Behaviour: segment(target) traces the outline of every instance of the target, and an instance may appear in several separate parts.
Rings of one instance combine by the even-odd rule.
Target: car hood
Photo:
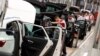
[[[14,18],[18,17],[16,18],[20,18],[20,22],[21,21],[23,22],[34,23],[36,14],[36,9],[33,7],[35,6],[33,6],[29,3],[25,1],[19,0],[8,0],[8,5],[7,10],[5,15],[4,20]]]

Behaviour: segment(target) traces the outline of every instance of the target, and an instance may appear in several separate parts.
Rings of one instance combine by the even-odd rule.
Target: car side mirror
[[[14,31],[10,30],[6,30],[6,34],[9,35],[14,35]]]
[[[0,29],[0,32],[6,32],[7,35],[14,35],[14,31],[6,29]]]

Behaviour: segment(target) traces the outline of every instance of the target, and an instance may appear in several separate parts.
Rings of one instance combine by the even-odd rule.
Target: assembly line
[[[45,2],[41,2],[38,0],[0,0],[0,1],[2,5],[0,5],[1,6],[0,9],[2,8],[2,10],[0,12],[1,16],[0,14],[0,56],[90,56],[89,52],[87,51],[91,51],[91,49],[95,40],[94,41],[96,35],[95,32],[98,23],[96,21],[100,19],[97,19],[97,15],[93,14],[93,11],[91,11],[87,9],[81,9],[80,7],[76,6],[70,6],[68,11],[67,5],[62,3]]]

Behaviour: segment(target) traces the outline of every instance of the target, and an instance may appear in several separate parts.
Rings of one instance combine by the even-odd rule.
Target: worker
[[[63,31],[63,34],[64,32],[65,34],[64,33],[63,35],[63,39],[62,39],[64,43],[63,48],[63,55],[61,56],[66,56],[67,52],[66,51],[65,40],[65,36],[66,32],[65,29],[66,31],[66,23],[64,19],[61,19],[57,14],[54,18],[55,20],[56,21],[51,23],[53,24],[57,24],[57,26],[61,27]]]

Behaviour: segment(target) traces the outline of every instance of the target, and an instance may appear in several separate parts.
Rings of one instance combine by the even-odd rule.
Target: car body
[[[42,26],[32,24],[28,23],[24,23],[23,26],[24,24],[23,29],[24,27],[23,32],[24,30],[23,34],[24,32],[23,37],[24,35],[23,40],[23,42],[21,48],[22,46],[21,50],[22,49],[21,53],[22,51],[21,55],[23,56],[27,55],[25,56],[61,56],[63,52],[64,41],[64,37],[62,36],[63,32],[62,34],[62,29],[59,27],[52,26],[43,28]],[[50,40],[47,39],[51,38],[50,39]]]
[[[51,30],[57,28],[56,26],[51,27],[52,26],[51,21],[55,21],[53,19],[54,18],[56,13],[59,13],[60,14],[62,11],[57,11],[57,10],[49,11],[50,8],[52,10],[51,8],[55,8],[55,9],[62,9],[56,3],[46,3],[44,5],[46,5],[44,7],[46,6],[46,8],[43,9],[47,9],[45,11],[39,11],[40,10],[42,9],[43,10],[42,6],[43,7],[43,4],[41,2],[35,2],[31,0],[26,0],[31,3],[31,4],[37,8],[38,7],[39,10],[38,10],[40,13],[37,13],[37,15],[36,15],[36,20],[35,21],[36,23],[35,24],[41,25],[45,27],[45,29],[50,29]],[[64,40],[61,40],[61,38],[65,38],[61,36],[62,35],[62,30],[61,29],[59,29],[59,27],[58,28],[60,31],[56,33],[59,33],[60,36],[58,36],[58,39],[52,39],[54,37],[54,35],[52,37],[48,34],[48,32],[53,33],[53,31],[51,32],[50,31],[47,31],[48,36],[49,35],[50,40],[52,40],[53,43],[53,46],[51,46],[51,47],[44,56],[46,55],[46,56],[61,56],[62,50],[63,49],[64,42],[63,42]],[[42,21],[42,24],[41,21]],[[61,43],[63,43],[61,44]],[[42,20],[43,20],[43,21]],[[34,54],[33,55],[34,55]]]
[[[80,10],[86,15],[84,16],[87,22],[87,30],[90,31],[92,27],[92,25],[94,22],[94,17],[90,10],[86,10],[82,9]]]
[[[2,5],[3,2],[4,4],[3,3],[4,7],[3,5],[4,11],[2,9],[2,14],[0,15],[4,15],[3,16],[0,21],[0,25],[1,23],[0,28],[2,31],[0,31],[0,35],[1,33],[0,37],[0,41],[2,45],[0,48],[0,56],[9,56],[16,55],[16,56],[19,54],[17,52],[19,51],[20,41],[22,41],[21,38],[20,33],[21,35],[20,30],[20,28],[18,22],[17,21],[27,22],[34,23],[34,21],[36,19],[33,19],[33,21],[31,21],[31,19],[36,17],[35,16],[36,12],[35,13],[35,8],[30,4],[24,1],[20,0],[19,1],[15,0],[11,0],[7,1],[8,0],[2,0],[4,1],[0,1],[2,2],[1,5]],[[17,27],[15,28],[19,31],[18,35],[17,32],[15,36],[15,32],[13,35],[11,32],[14,30],[8,29],[11,25],[12,26]],[[23,8],[24,3],[26,5],[27,6]],[[26,7],[28,8],[28,7],[32,9],[25,9]],[[9,30],[11,31],[7,33],[8,30]],[[20,38],[15,38],[15,37],[19,37]],[[11,24],[12,22],[13,24],[14,25]],[[12,34],[9,34],[10,32]],[[26,19],[27,18],[28,18],[30,19]],[[7,26],[10,25],[9,27]],[[13,29],[15,29],[14,27]],[[27,12],[24,12],[25,11]],[[25,17],[26,16],[28,17]]]
[[[78,20],[74,23],[79,26],[76,27],[80,29],[79,38],[80,39],[84,39],[84,37],[86,34],[86,28],[87,30],[86,25],[86,20]],[[78,31],[77,30],[77,32],[78,32]]]
[[[33,6],[29,3],[25,1],[21,0],[17,1],[18,0],[10,0],[6,1],[6,0],[4,1],[9,3],[5,3],[8,4],[4,6],[8,6],[6,8],[6,13],[3,15],[5,15],[4,18],[2,18],[0,30],[0,34],[3,34],[1,35],[0,36],[0,46],[1,44],[0,49],[0,56],[14,56],[12,55],[16,56],[19,56],[20,55],[20,51],[19,46],[21,48],[22,43],[23,39],[22,35],[23,37],[22,27],[21,23],[25,22],[34,24],[36,12],[36,9],[33,7],[35,6]],[[45,47],[43,52],[41,52],[42,54],[41,54],[42,56],[45,51],[46,52],[45,50],[47,50],[48,48],[45,48],[48,46],[49,47],[51,47],[48,45],[52,45],[52,41],[51,43],[48,37],[47,42],[49,41],[49,44],[46,46]],[[31,8],[32,9],[27,9],[27,8]]]

